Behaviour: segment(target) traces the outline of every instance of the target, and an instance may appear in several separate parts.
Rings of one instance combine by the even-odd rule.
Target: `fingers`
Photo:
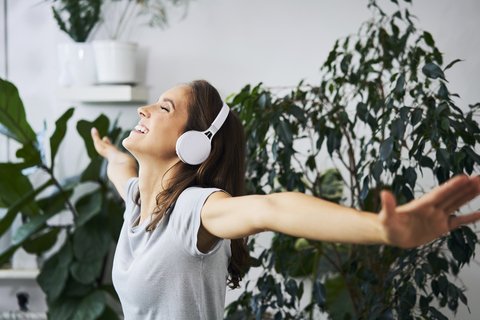
[[[464,190],[458,190],[458,197],[455,197],[455,201],[452,200],[445,204],[445,211],[449,214],[457,210],[464,205],[478,196],[480,192],[480,183],[477,182],[478,178],[470,178],[470,184],[465,186]]]
[[[466,180],[462,178],[462,184],[457,184],[451,187],[447,185],[444,187],[449,187],[451,190],[450,194],[446,196],[443,200],[438,203],[438,207],[444,210],[448,214],[452,213],[474,198],[479,195],[480,191],[480,180],[478,176],[470,177],[465,176]]]
[[[390,192],[386,190],[382,190],[380,194],[381,199],[382,203],[382,209],[387,213],[391,213],[395,211],[396,205],[396,200],[393,194]]]
[[[454,230],[458,228],[463,225],[470,224],[480,220],[480,211],[473,213],[464,215],[454,216],[450,216],[449,222],[449,226],[450,230]]]
[[[448,213],[450,213],[480,192],[480,180],[476,177],[471,178],[463,174],[461,174],[452,178],[443,184],[435,188],[424,196],[422,200],[431,202],[436,207],[446,211]]]

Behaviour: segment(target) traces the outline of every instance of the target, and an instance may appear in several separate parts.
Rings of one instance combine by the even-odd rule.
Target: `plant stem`
[[[47,167],[42,165],[41,167],[49,174],[56,187],[57,187],[60,193],[64,199],[69,209],[72,213],[72,214],[76,219],[78,217],[78,213],[73,205],[70,201],[69,197],[64,193],[63,189],[58,181],[53,174],[53,172]]]
[[[318,262],[320,258],[320,250],[317,249],[317,252],[315,253],[314,260],[312,275],[312,279],[311,280],[312,284],[314,283],[317,276]],[[313,306],[310,310],[309,315],[309,320],[313,320],[313,313],[314,309]],[[314,300],[313,289],[311,295],[310,300],[310,304],[314,305],[313,304]]]

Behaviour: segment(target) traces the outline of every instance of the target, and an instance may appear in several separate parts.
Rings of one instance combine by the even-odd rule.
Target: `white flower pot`
[[[136,57],[137,45],[136,43],[116,41],[108,40],[103,41],[94,41],[92,44],[95,55],[98,83],[107,84],[133,84],[137,82],[136,71]]]
[[[92,47],[90,43],[77,43],[74,42],[70,43],[61,43],[57,45],[60,68],[59,86],[80,86],[96,84],[95,58]]]

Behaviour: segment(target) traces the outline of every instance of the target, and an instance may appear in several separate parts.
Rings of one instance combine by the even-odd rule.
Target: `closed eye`
[[[166,111],[169,112],[169,109],[165,107],[161,106],[163,107],[160,108]]]

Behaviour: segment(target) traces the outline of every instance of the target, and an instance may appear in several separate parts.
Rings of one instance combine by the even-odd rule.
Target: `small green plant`
[[[67,123],[74,113],[73,107],[69,109],[55,122],[56,128],[50,139],[50,156],[45,148],[45,127],[40,133],[35,133],[27,121],[24,108],[16,87],[11,83],[0,79],[0,132],[18,142],[20,146],[16,153],[20,161],[13,163],[0,163],[0,202],[8,210],[0,222],[0,236],[11,227],[13,221],[20,213],[23,223],[14,234],[12,244],[0,254],[0,266],[5,265],[16,250],[21,247],[31,254],[42,255],[62,239],[61,248],[44,262],[37,280],[42,290],[46,293],[49,319],[57,320],[74,319],[118,319],[117,315],[106,302],[107,294],[117,299],[113,286],[107,282],[104,275],[110,247],[117,241],[123,220],[124,202],[107,180],[104,159],[96,153],[90,135],[90,130],[94,125],[102,136],[107,135],[112,141],[116,141],[122,131],[115,123],[110,127],[109,119],[103,114],[92,122],[81,120],[77,123],[77,130],[84,140],[90,163],[79,175],[60,181],[55,173],[55,159],[61,143],[67,131]],[[73,217],[73,223],[63,225],[53,224],[51,218],[62,213],[70,213]],[[88,193],[84,194],[74,202],[72,196],[75,190],[87,182],[94,185]],[[37,188],[30,183],[29,175],[41,170],[46,178]]]
[[[138,19],[144,21],[151,27],[158,27],[163,29],[167,26],[169,21],[167,12],[176,8],[184,7],[185,9],[184,17],[186,16],[188,7],[191,0],[105,0],[102,16],[103,23],[105,27],[108,37],[113,40],[119,39],[125,31],[128,25],[131,25],[133,20]]]
[[[99,23],[100,19],[101,7],[104,0],[53,0],[54,4],[52,7],[53,14],[56,21],[61,30],[68,34],[75,42],[86,42],[86,41],[94,27]]]
[[[323,66],[320,85],[315,86],[302,83],[282,95],[260,84],[254,87],[247,85],[229,101],[239,113],[245,127],[247,140],[247,185],[249,193],[266,193],[280,189],[306,192],[328,200],[326,189],[331,183],[341,182],[348,193],[346,198],[339,187],[330,200],[362,210],[380,212],[380,190],[389,189],[394,193],[399,205],[412,201],[415,193],[424,191],[418,177],[430,173],[439,185],[459,173],[473,174],[480,163],[480,157],[474,150],[480,139],[480,128],[474,119],[480,104],[470,105],[467,112],[458,107],[455,100],[459,96],[448,91],[445,73],[460,60],[454,60],[442,69],[443,57],[430,33],[416,28],[409,10],[398,5],[398,10],[391,15],[385,13],[371,0],[369,4],[375,16],[362,25],[358,33],[337,41]],[[478,239],[469,227],[462,227],[428,244],[409,250],[383,245],[370,246],[319,242],[277,234],[273,238],[271,247],[264,250],[256,260],[263,270],[256,284],[246,282],[244,294],[226,308],[226,319],[262,319],[273,313],[274,319],[312,319],[315,309],[327,312],[332,319],[448,319],[439,309],[446,307],[456,313],[460,302],[467,305],[464,289],[450,281],[473,259]],[[323,160],[326,154],[342,169],[329,179],[325,179]],[[299,302],[304,294],[308,294],[310,303],[301,309]],[[304,292],[304,279],[312,280],[312,292]]]

